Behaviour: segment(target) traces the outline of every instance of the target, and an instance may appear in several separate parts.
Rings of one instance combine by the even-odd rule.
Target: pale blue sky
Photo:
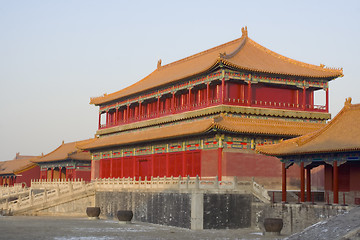
[[[65,0],[53,1],[6,1],[0,0],[0,135],[0,160],[13,159],[17,151],[25,155],[38,155],[52,151],[61,144],[62,140],[66,142],[81,140],[93,137],[96,131],[98,118],[98,108],[88,104],[91,97],[113,92],[140,80],[155,69],[158,59],[162,59],[163,65],[237,38],[241,36],[241,27],[247,26],[250,38],[269,49],[291,58],[318,65],[322,63],[330,67],[343,67],[345,76],[332,82],[330,86],[330,111],[334,117],[342,107],[345,98],[351,96],[354,103],[360,103],[360,76],[360,1],[175,1],[95,1],[85,0],[69,1]]]

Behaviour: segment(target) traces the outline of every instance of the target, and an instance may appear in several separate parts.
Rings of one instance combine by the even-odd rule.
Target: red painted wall
[[[272,87],[260,84],[252,84],[252,99],[254,100],[266,102],[288,103],[296,103],[296,90],[292,89],[280,88]],[[302,95],[302,91],[301,94],[299,95]]]
[[[92,166],[95,168],[99,167],[99,174],[100,178],[116,178],[129,177],[138,179],[140,177],[142,179],[154,177],[163,177],[165,176],[170,177],[187,176],[194,177],[197,175],[201,176],[201,151],[197,150],[195,151],[179,152],[173,153],[148,155],[132,157],[128,157],[108,159],[102,159],[99,161],[97,166]],[[91,171],[96,172],[96,168]]]
[[[353,162],[350,168],[350,189],[353,191],[360,191],[360,163],[356,162]]]
[[[348,192],[346,191],[359,191],[360,189],[360,163],[352,162],[346,162],[338,167],[339,189],[340,193],[342,191]],[[326,164],[325,167],[325,190],[330,191],[334,190],[333,189],[333,167],[330,165]]]
[[[91,179],[91,172],[89,170],[81,169],[76,169],[75,172],[73,180],[74,179],[83,179],[85,181],[90,181]]]
[[[17,174],[16,178],[15,183],[25,183],[28,188],[31,184],[31,180],[36,180],[40,178],[40,167],[38,166],[36,166],[32,168]]]
[[[311,182],[312,190],[324,190],[325,182],[325,167],[322,165],[319,166],[312,169],[311,170]]]
[[[201,163],[201,176],[215,176],[217,175],[218,161],[218,150],[216,149],[212,149],[210,150],[202,150]]]
[[[223,156],[222,168],[222,172],[223,176],[237,176],[241,179],[246,179],[248,180],[254,177],[256,181],[268,187],[280,188],[282,180],[281,163],[279,159],[275,157],[266,156],[261,154],[257,154],[250,151],[247,153],[236,151],[228,151],[224,149]],[[299,186],[300,170],[299,166],[294,165],[287,169],[287,185],[289,189],[295,188]]]

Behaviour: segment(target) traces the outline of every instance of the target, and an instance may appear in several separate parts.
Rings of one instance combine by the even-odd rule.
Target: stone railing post
[[[195,189],[199,189],[199,183],[200,179],[199,181],[199,177],[200,176],[196,175],[195,184]]]

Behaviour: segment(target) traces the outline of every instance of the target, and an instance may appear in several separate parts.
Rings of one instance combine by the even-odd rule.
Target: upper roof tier
[[[342,69],[338,69],[326,68],[322,65],[318,66],[301,62],[285,57],[270,50],[262,46],[249,38],[246,27],[242,29],[242,37],[188,57],[163,66],[161,66],[161,60],[159,60],[157,69],[141,80],[122,90],[109,94],[105,94],[99,97],[91,98],[90,103],[97,105],[105,103],[134,94],[155,88],[164,85],[209,71],[215,66],[220,63],[242,70],[254,72],[313,78],[321,78],[330,80],[343,75]]]
[[[259,147],[257,150],[262,153],[277,156],[290,156],[306,154],[326,153],[337,152],[360,151],[360,128],[358,123],[360,116],[360,104],[351,105],[351,97],[345,103],[344,107],[333,120],[332,120],[324,127],[317,131],[300,137],[287,140],[277,144]]]
[[[33,161],[33,162],[40,163],[46,162],[63,161],[70,159],[77,160],[84,160],[89,161],[91,160],[91,156],[89,152],[86,152],[78,148],[78,144],[85,144],[94,140],[90,139],[89,140],[85,140],[76,142],[64,143],[64,142],[57,148],[53,151],[47,154],[40,158]]]

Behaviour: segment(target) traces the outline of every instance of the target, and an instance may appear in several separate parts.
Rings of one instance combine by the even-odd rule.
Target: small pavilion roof
[[[33,162],[38,163],[46,162],[63,161],[71,159],[76,160],[85,160],[89,161],[91,160],[91,156],[89,152],[82,150],[78,148],[78,145],[83,144],[85,144],[92,141],[92,139],[88,139],[90,140],[85,140],[81,141],[66,143],[63,142],[60,146],[53,151],[47,154],[40,158],[33,161]]]
[[[319,66],[305,63],[285,57],[266,48],[257,43],[248,37],[247,31],[246,27],[242,29],[243,32],[242,37],[199,53],[171,63],[161,67],[161,60],[159,61],[157,69],[141,80],[128,87],[116,92],[109,94],[105,94],[99,97],[91,98],[90,103],[97,105],[105,103],[137,93],[145,91],[203,73],[208,71],[220,63],[245,71],[294,76],[316,78],[321,78],[330,80],[343,75],[342,69],[337,69],[325,68],[323,64]]]
[[[296,155],[320,153],[342,152],[355,151],[360,151],[360,127],[359,123],[360,115],[360,104],[351,104],[351,98],[347,98],[345,105],[341,111],[325,126],[319,130],[300,137],[287,140],[277,144],[258,147],[257,151],[264,154],[276,156]]]
[[[0,161],[0,175],[2,175],[15,174],[15,173],[31,167],[35,165],[36,164],[31,161],[34,160],[35,160],[40,157],[36,156],[28,156],[20,155],[18,152],[13,160],[4,161]]]
[[[191,122],[180,123],[166,126],[162,126],[131,132],[125,132],[115,135],[101,137],[89,142],[78,146],[82,149],[90,150],[132,144],[143,142],[168,139],[201,134],[206,133],[212,130],[219,130],[229,132],[248,134],[258,134],[291,137],[299,136],[316,130],[322,127],[324,124],[320,123],[300,122],[295,122],[282,120],[266,119],[257,119],[234,117],[221,114],[215,117]]]

